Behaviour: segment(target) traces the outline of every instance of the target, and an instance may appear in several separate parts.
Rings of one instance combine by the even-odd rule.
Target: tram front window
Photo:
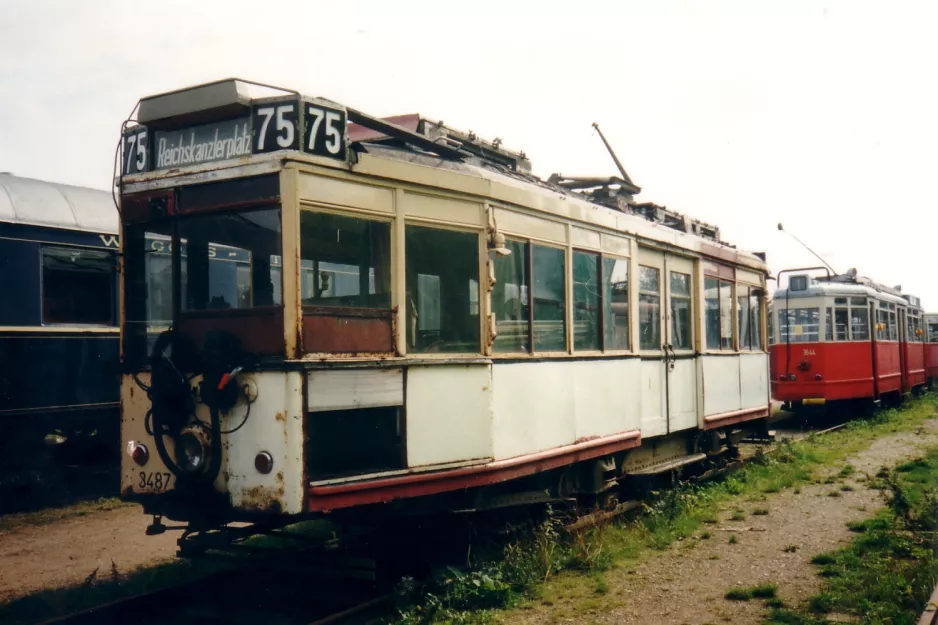
[[[281,305],[281,289],[274,286],[280,275],[279,269],[281,250],[280,221],[280,209],[264,209],[235,213],[205,215],[184,219],[179,222],[179,235],[182,251],[181,307],[183,311],[233,309]]]
[[[171,326],[173,317],[173,296],[171,263],[172,227],[169,222],[157,224],[130,226],[125,229],[123,245],[124,263],[124,304],[125,318],[123,334],[125,358],[136,366],[141,366],[145,360],[157,335]]]

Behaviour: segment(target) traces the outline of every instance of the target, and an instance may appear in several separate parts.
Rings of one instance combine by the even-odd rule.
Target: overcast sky
[[[445,2],[193,1],[92,1],[3,0],[0,21],[0,172],[108,189],[120,124],[142,96],[231,75],[281,85],[381,115],[416,112],[528,152],[537,174],[612,175],[616,169],[590,125],[597,121],[642,193],[638,196],[719,226],[724,239],[743,249],[767,252],[772,271],[818,263],[776,226],[779,221],[841,271],[853,266],[874,279],[919,295],[927,308],[938,310],[936,218],[933,190],[938,140],[937,4],[926,2],[660,2]]]

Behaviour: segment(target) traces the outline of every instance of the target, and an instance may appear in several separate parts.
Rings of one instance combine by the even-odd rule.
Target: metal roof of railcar
[[[116,234],[118,230],[118,214],[111,196],[107,191],[16,176],[9,173],[0,173],[0,222],[102,233]]]
[[[845,296],[852,296],[873,297],[888,302],[908,306],[908,302],[901,297],[874,288],[866,284],[818,281],[811,281],[807,289],[801,290],[789,291],[788,287],[779,289],[774,292],[772,297],[773,301],[784,301],[786,296],[791,299]]]

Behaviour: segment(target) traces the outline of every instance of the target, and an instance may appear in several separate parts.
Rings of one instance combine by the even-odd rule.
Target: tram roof
[[[119,219],[111,194],[102,190],[64,184],[17,176],[9,173],[0,173],[0,222],[101,233],[117,234]]]
[[[787,287],[775,290],[772,297],[773,301],[783,301],[787,298],[792,299],[801,299],[827,297],[868,297],[905,306],[911,305],[902,295],[886,291],[879,288],[873,283],[868,284],[860,282],[831,282],[812,279],[805,290],[791,290]]]

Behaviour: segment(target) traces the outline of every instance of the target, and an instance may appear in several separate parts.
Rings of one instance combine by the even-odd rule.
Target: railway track
[[[197,580],[130,597],[47,621],[42,625],[95,625],[132,622],[136,625],[233,624],[334,625],[378,622],[393,607],[395,595],[389,591],[392,579],[402,575],[423,576],[431,567],[460,563],[458,554],[464,554],[467,532],[451,517],[433,522],[395,526],[394,532],[406,532],[407,536],[362,532],[355,535],[353,545],[332,541],[331,545],[285,551],[265,548],[235,547],[243,561],[236,566]],[[740,455],[721,467],[708,470],[691,478],[695,481],[711,480],[736,470],[758,456],[758,448],[769,454],[779,441],[822,435],[844,426],[843,422],[813,433],[781,421],[772,439],[742,441]],[[571,533],[609,522],[640,507],[641,501],[631,500],[617,504],[614,508],[571,517],[563,527]],[[390,560],[404,561],[411,567],[408,571],[395,566],[391,575],[384,580],[381,567]],[[429,553],[433,561],[417,563]]]

